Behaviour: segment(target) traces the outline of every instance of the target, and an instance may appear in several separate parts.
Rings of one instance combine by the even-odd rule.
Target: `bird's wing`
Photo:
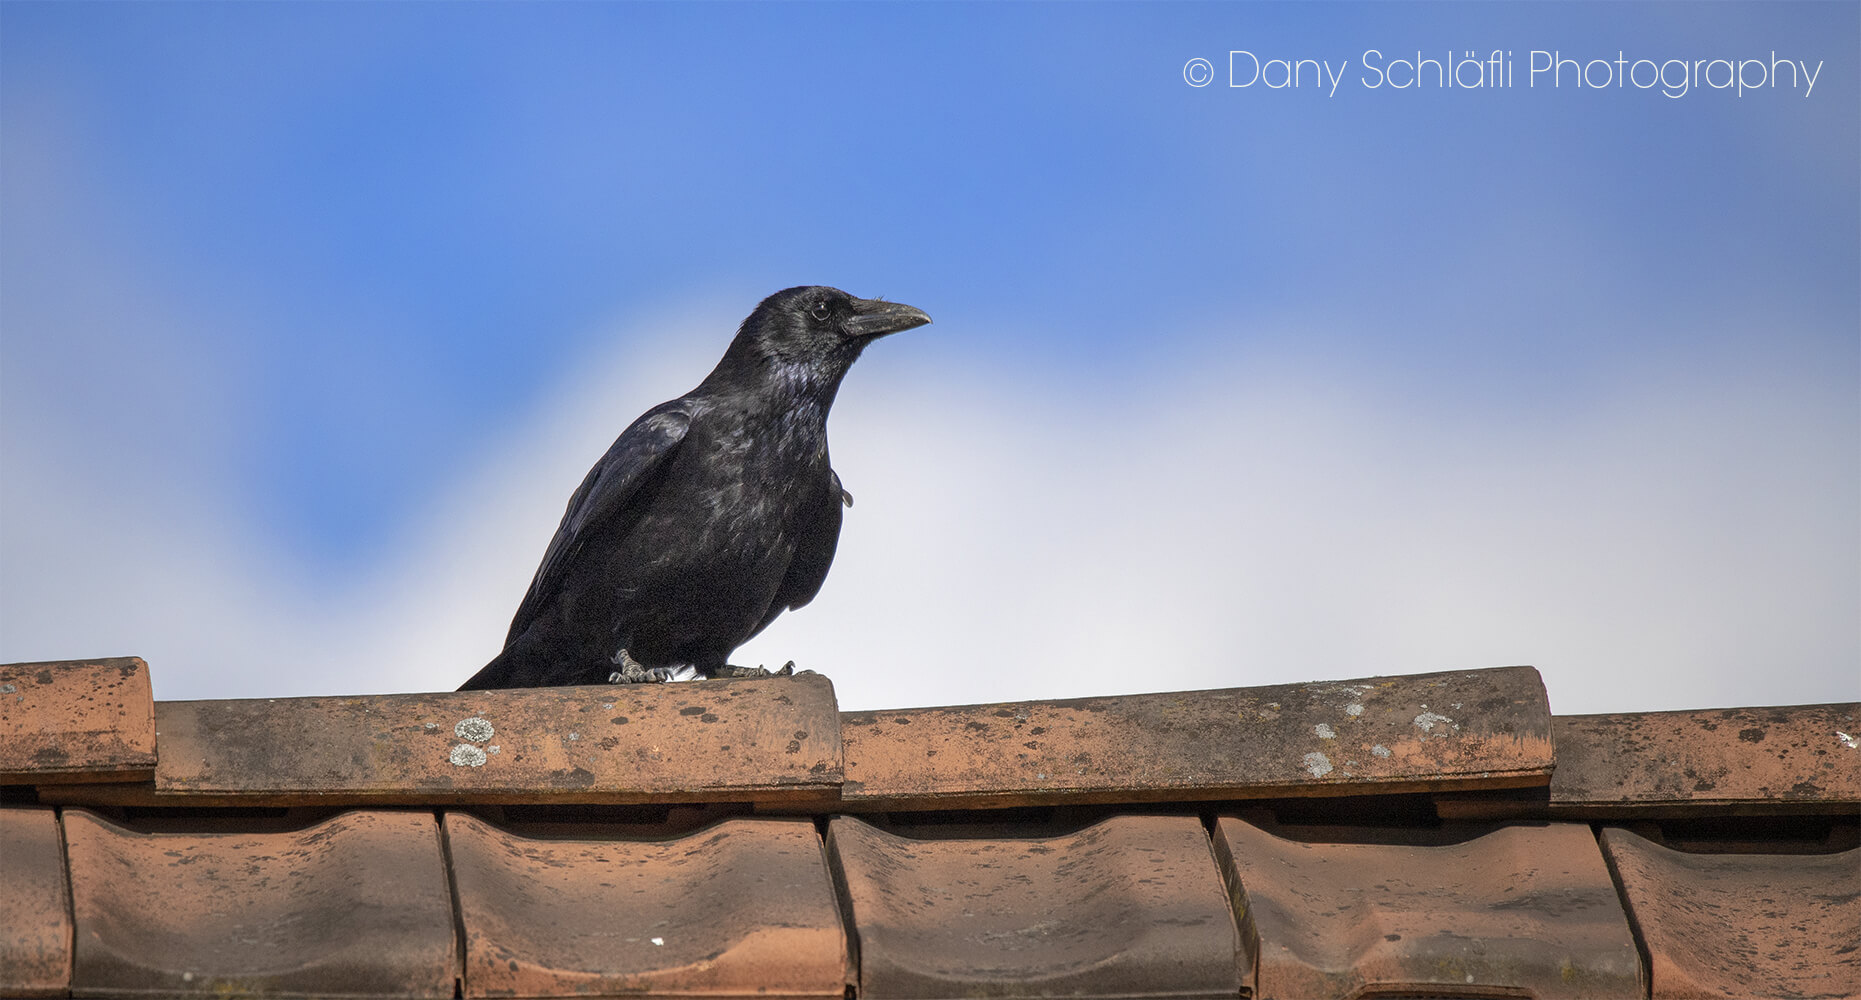
[[[506,646],[525,633],[558,590],[570,565],[593,527],[622,513],[643,482],[675,452],[685,436],[692,418],[679,399],[648,410],[622,433],[590,471],[570,499],[562,521],[549,544],[534,579],[514,617],[506,641]]]
[[[844,489],[838,476],[830,470],[831,489],[822,493],[821,499],[799,517],[795,552],[770,607],[752,635],[759,633],[784,611],[805,606],[819,593],[833,561],[842,524],[843,506],[851,506],[851,496]]]

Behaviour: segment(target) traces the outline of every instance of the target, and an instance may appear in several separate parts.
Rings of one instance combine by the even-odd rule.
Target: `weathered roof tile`
[[[839,719],[830,681],[816,673],[787,677],[672,684],[570,687],[357,697],[163,702],[156,705],[163,753],[153,787],[130,800],[158,804],[426,803],[711,801],[793,801],[833,797],[841,779]]]
[[[147,666],[139,657],[90,660],[0,664],[0,784],[115,781],[147,778],[156,765],[156,734]]]
[[[465,997],[648,994],[656,996],[843,996],[851,977],[848,950],[817,830],[809,820],[731,819],[677,840],[537,839],[502,830],[457,810],[444,818],[465,935]]]
[[[1236,901],[1259,944],[1258,995],[1267,1000],[1317,1000],[1404,991],[1424,995],[1524,991],[1537,1000],[1565,998],[1638,998],[1644,996],[1639,955],[1600,851],[1587,825],[1512,826],[1459,844],[1439,846],[1305,842],[1283,839],[1240,819],[1221,818],[1217,842],[1243,901]]]
[[[1266,687],[1007,704],[849,713],[841,721],[846,747],[845,805],[858,808],[940,808],[1053,802],[1146,801],[1297,795],[1325,795],[1544,785],[1553,768],[1549,713],[1542,682],[1531,667],[1504,668]]]
[[[1861,704],[1551,718],[1537,672],[1524,668],[1051,702],[839,714],[825,678],[284,700],[152,703],[139,659],[0,667],[0,784],[0,830],[0,995],[505,996],[608,995],[841,997],[1070,996],[1425,996],[1640,997],[1701,996],[1861,996],[1861,849],[1861,793]],[[1132,803],[1228,800],[1213,843],[1197,817],[1133,815]],[[1608,833],[1615,883],[1587,826],[1543,819],[1618,819],[1658,842],[1727,856],[1669,851],[1617,829]],[[470,805],[475,814],[355,810],[306,829],[301,823],[355,805]],[[118,825],[63,805],[126,805],[136,830]],[[836,816],[825,849],[814,825],[837,810],[887,814],[878,825]],[[1456,817],[1512,821],[1492,832],[1437,821]]]
[[[1111,818],[1073,834],[1058,837],[930,840],[898,836],[851,817],[835,817],[829,831],[829,849],[841,873],[860,944],[860,996],[873,998],[1113,996],[1124,997],[1242,996],[1251,962],[1237,931],[1203,826],[1195,817],[1126,815]]]
[[[83,810],[66,810],[64,816],[76,925],[74,992],[120,995],[218,995],[226,992],[317,997],[453,996],[456,977],[456,937],[437,824],[432,812],[350,811],[304,830],[282,833],[143,833],[117,826]]]
[[[1549,805],[1553,812],[1566,815],[1621,814],[1628,808],[1647,815],[1690,815],[1708,808],[1721,815],[1758,812],[1821,810],[1855,812],[1861,803],[1861,703],[1556,717],[1557,768],[1551,782]]]
[[[1689,854],[1671,850],[1627,831],[1613,828],[1604,831],[1603,842],[1621,879],[1626,899],[1650,955],[1653,998],[1852,998],[1861,995],[1861,849],[1820,855]]]
[[[12,997],[66,996],[70,984],[72,937],[68,889],[56,813],[50,808],[0,808],[0,995]]]

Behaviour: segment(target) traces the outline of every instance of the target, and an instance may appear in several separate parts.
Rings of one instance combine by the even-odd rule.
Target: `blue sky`
[[[0,20],[0,658],[143,654],[164,698],[451,688],[491,655],[570,490],[632,415],[695,384],[756,300],[785,285],[823,282],[924,307],[937,324],[878,344],[853,373],[832,422],[837,466],[859,500],[822,599],[785,619],[742,656],[817,666],[859,707],[1222,686],[1525,662],[1541,666],[1559,711],[1852,700],[1861,650],[1861,13],[1852,5],[96,4],[9,3]],[[1817,84],[1735,91],[1527,86],[1532,50],[1587,60],[1805,59]],[[1475,89],[1364,87],[1364,50],[1390,58],[1509,51],[1513,86]],[[1227,87],[1228,51],[1350,64],[1337,91]],[[1187,86],[1182,68],[1197,56],[1220,68],[1215,86]]]

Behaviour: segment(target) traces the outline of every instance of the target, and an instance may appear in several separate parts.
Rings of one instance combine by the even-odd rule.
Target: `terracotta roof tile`
[[[1542,682],[1531,667],[1506,668],[1239,689],[993,705],[849,713],[842,718],[848,779],[842,796],[849,807],[943,808],[1065,801],[1144,801],[1296,795],[1328,795],[1546,784],[1552,769],[1550,718]]]
[[[848,950],[818,834],[809,820],[731,819],[674,841],[526,838],[455,810],[445,820],[465,937],[465,997],[648,994],[655,996],[842,996],[852,978]]]
[[[1721,814],[1804,809],[1856,812],[1861,800],[1861,703],[1556,717],[1557,767],[1551,783],[1549,804],[1556,813],[1623,815],[1625,808],[1648,814],[1696,814],[1707,808]]]
[[[0,665],[0,784],[109,781],[148,777],[156,766],[155,732],[150,681],[146,664],[137,657],[84,661],[59,661]]]
[[[1551,718],[1537,673],[1526,667],[1247,689],[840,714],[826,678],[257,701],[150,703],[141,660],[10,666],[1,696],[0,865],[0,994],[187,996],[230,991],[293,996],[607,995],[840,997],[851,983],[866,997],[1042,996],[1513,997],[1711,996],[1858,995],[1861,839],[1861,704]],[[1614,819],[1682,854],[1612,831],[1615,882],[1588,825],[1564,819]],[[1215,799],[1224,818],[1212,843],[1201,820],[1179,813]],[[119,824],[59,805],[116,807]],[[416,806],[469,805],[440,821]],[[1463,827],[1453,816],[1509,822]]]
[[[1538,1000],[1565,998],[1638,998],[1645,995],[1636,944],[1600,852],[1588,825],[1511,826],[1459,844],[1436,846],[1300,842],[1277,837],[1243,820],[1221,818],[1216,841],[1244,899],[1244,917],[1259,941],[1258,992],[1262,998],[1314,1000],[1400,992],[1429,995],[1516,995],[1519,990]]]
[[[357,697],[163,702],[157,705],[162,754],[153,789],[130,789],[108,800],[124,804],[292,805],[324,803],[639,802],[659,799],[794,802],[834,797],[841,779],[839,718],[830,681],[818,674],[791,677],[711,681],[689,684],[602,686]]]
[[[72,930],[68,890],[56,813],[48,808],[0,808],[0,995],[21,997],[66,996],[71,976]]]
[[[886,832],[855,818],[837,817],[830,822],[829,845],[858,931],[861,997],[1181,997],[1242,995],[1252,957],[1243,949],[1203,825],[1193,817],[1124,815],[1106,820],[1075,834],[1044,838],[918,840]]]
[[[453,996],[456,977],[456,937],[436,818],[429,812],[353,811],[303,830],[285,833],[141,833],[112,824],[85,810],[66,810],[64,818],[77,933],[73,990],[80,995],[216,995],[229,992],[313,996]]]
[[[1605,829],[1602,840],[1619,875],[1628,904],[1650,956],[1653,998],[1852,998],[1861,995],[1861,849],[1823,855],[1690,854],[1673,851],[1621,829]]]

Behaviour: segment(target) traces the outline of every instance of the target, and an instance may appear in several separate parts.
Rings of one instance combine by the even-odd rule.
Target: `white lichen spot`
[[[501,748],[499,745],[491,745],[485,748],[488,754],[495,754],[500,752]]]
[[[449,760],[454,766],[463,766],[478,767],[484,765],[487,759],[485,751],[469,744],[458,744],[450,751]]]
[[[494,729],[488,721],[480,717],[472,717],[461,721],[455,725],[455,734],[458,738],[477,743],[481,743],[490,739],[494,734]]]
[[[1303,763],[1306,768],[1314,777],[1323,778],[1333,770],[1333,766],[1325,754],[1315,752],[1304,755]]]
[[[569,733],[567,738],[571,741],[579,741],[579,733],[572,732]]]
[[[1347,715],[1354,718],[1361,716],[1364,710],[1364,706],[1359,703],[1353,703],[1346,706],[1345,711]]]
[[[665,942],[663,937],[654,937],[650,939],[652,944],[656,946],[663,946]]]
[[[1324,723],[1319,723],[1314,726],[1314,731],[1317,736],[1322,739],[1336,739],[1336,734],[1328,724]]]
[[[1450,718],[1442,714],[1430,711],[1424,711],[1416,716],[1413,721],[1414,726],[1421,730],[1426,734],[1432,734],[1437,726],[1441,727],[1442,736],[1458,730],[1458,725]]]
[[[0,693],[7,694],[12,694],[17,693],[17,685],[10,683],[5,684],[0,684]]]
[[[432,731],[437,730],[441,727],[436,723],[429,722],[424,725],[425,730]]]
[[[1379,744],[1374,744],[1371,749],[1373,754],[1380,758],[1389,758],[1391,755],[1391,751],[1383,745]]]
[[[1854,736],[1841,731],[1836,731],[1836,736],[1839,742],[1845,747],[1852,750],[1861,745],[1861,741]]]
[[[1305,691],[1319,697],[1328,697],[1342,695],[1348,698],[1360,697],[1363,693],[1372,690],[1372,685],[1324,684],[1322,685],[1308,685],[1304,687]]]

